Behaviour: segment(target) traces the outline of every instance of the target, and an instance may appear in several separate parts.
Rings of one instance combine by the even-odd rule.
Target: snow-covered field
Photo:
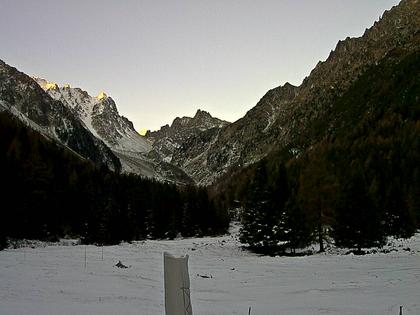
[[[103,248],[104,259],[101,247],[89,246],[51,246],[32,248],[9,249],[0,252],[0,314],[164,314],[163,267],[163,252],[168,251],[176,255],[190,254],[191,295],[194,314],[247,314],[250,306],[252,314],[299,314],[358,314],[399,315],[399,305],[403,305],[403,315],[420,314],[420,234],[411,239],[406,241],[395,241],[391,247],[397,250],[388,254],[379,253],[362,256],[329,254],[300,257],[261,257],[241,250],[235,236],[167,241],[148,241]],[[130,268],[121,269],[114,266],[119,260]],[[87,255],[87,266],[85,267],[85,248]]]

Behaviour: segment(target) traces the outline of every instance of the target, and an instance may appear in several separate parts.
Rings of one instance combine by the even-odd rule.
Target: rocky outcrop
[[[164,161],[171,162],[175,151],[186,143],[189,139],[206,132],[209,130],[214,130],[214,132],[229,124],[229,122],[213,117],[207,112],[199,109],[193,117],[179,117],[175,118],[171,125],[172,126],[166,125],[157,131],[148,131],[145,136],[152,143],[153,149]]]

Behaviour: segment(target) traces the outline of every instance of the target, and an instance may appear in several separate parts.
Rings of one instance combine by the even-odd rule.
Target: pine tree
[[[305,214],[299,206],[297,202],[292,199],[287,202],[285,206],[286,220],[286,225],[288,229],[285,239],[287,243],[287,247],[294,253],[296,249],[306,247],[311,241],[311,231],[309,227],[308,221]]]
[[[272,197],[272,193],[269,188],[267,172],[264,164],[261,164],[257,169],[254,177],[248,188],[242,216],[242,227],[240,231],[240,242],[250,245],[249,246],[252,250],[263,253],[272,253],[277,249],[278,243],[278,239],[277,239],[281,226],[279,226],[279,217],[277,216],[276,209],[273,203]]]

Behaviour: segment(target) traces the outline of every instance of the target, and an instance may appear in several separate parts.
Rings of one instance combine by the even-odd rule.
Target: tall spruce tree
[[[262,162],[257,169],[253,178],[247,190],[245,198],[244,209],[242,215],[242,227],[240,231],[240,241],[243,243],[248,244],[251,249],[260,252],[268,253],[276,243],[274,236],[276,232],[275,223],[274,225],[275,219],[273,215],[273,210],[270,192],[268,188],[268,178],[265,166]]]

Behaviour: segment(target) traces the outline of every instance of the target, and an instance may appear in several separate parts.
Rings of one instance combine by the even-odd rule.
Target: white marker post
[[[178,258],[166,252],[164,254],[164,272],[165,294],[165,315],[192,315],[192,308],[190,296],[190,283],[188,269],[188,255]]]

